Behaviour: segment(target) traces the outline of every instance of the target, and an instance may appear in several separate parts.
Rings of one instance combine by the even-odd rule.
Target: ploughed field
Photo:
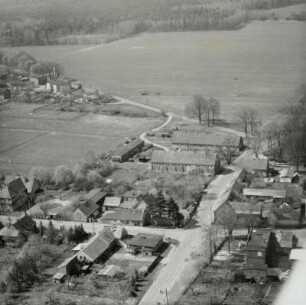
[[[109,44],[90,46],[49,46],[14,48],[9,50],[25,49],[38,59],[58,62],[64,66],[68,75],[79,78],[86,86],[93,87],[159,107],[166,111],[173,111],[181,115],[184,111],[185,104],[189,102],[193,94],[211,95],[219,99],[222,105],[222,117],[229,120],[235,118],[236,111],[242,106],[252,106],[260,110],[266,115],[271,115],[277,107],[287,102],[294,94],[295,89],[306,80],[305,72],[306,60],[306,23],[297,21],[267,21],[265,22],[255,22],[238,31],[226,31],[142,34],[136,37],[117,41]],[[150,95],[140,96],[143,91],[148,91]]]
[[[163,118],[137,118],[70,112],[61,112],[49,110],[37,104],[9,103],[0,106],[0,168],[6,170],[10,173],[19,174],[28,174],[31,168],[35,166],[54,167],[58,165],[64,165],[73,166],[80,160],[85,158],[88,151],[93,151],[98,154],[112,150],[128,136],[137,136],[148,129],[152,129],[162,123]]]

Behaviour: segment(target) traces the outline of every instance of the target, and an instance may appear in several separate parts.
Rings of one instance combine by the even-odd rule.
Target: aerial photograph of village
[[[0,305],[302,305],[306,302],[306,0],[0,0]]]

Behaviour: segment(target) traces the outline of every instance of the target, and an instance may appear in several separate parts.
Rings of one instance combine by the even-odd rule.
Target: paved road
[[[198,275],[199,262],[208,262],[210,255],[210,230],[214,209],[227,199],[227,195],[237,178],[241,173],[240,169],[235,169],[227,174],[219,175],[209,186],[206,198],[212,198],[208,199],[203,198],[198,209],[195,219],[196,223],[193,228],[186,229],[186,233],[179,246],[173,252],[167,263],[160,271],[155,280],[142,299],[139,304],[146,305],[167,304],[166,293],[166,289],[167,291],[169,305],[179,301],[182,295]]]

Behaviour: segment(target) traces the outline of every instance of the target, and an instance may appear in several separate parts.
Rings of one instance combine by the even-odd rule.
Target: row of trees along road
[[[216,118],[220,115],[220,103],[217,99],[212,97],[206,98],[204,96],[200,95],[194,95],[193,98],[192,103],[187,105],[185,109],[186,116],[187,115],[193,117],[197,117],[200,125],[202,123],[204,117],[206,121],[208,126],[215,123]]]

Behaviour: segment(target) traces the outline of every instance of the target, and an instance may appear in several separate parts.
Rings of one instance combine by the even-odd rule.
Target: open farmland
[[[301,83],[305,82],[306,55],[305,51],[306,37],[306,22],[268,21],[266,22],[255,22],[238,31],[225,31],[143,34],[133,38],[117,41],[109,44],[92,46],[52,46],[28,47],[22,48],[41,60],[51,60],[64,65],[67,73],[80,79],[85,85],[141,101],[142,103],[157,106],[163,109],[183,113],[184,107],[192,95],[196,93],[213,96],[219,99],[222,105],[222,116],[228,119],[232,119],[241,105],[253,106],[261,110],[267,115],[273,113],[276,107],[284,104],[294,95],[294,91]],[[141,97],[141,91],[149,91],[150,95]],[[19,50],[20,48],[3,49],[5,52]]]
[[[53,167],[63,164],[72,166],[85,157],[88,151],[93,151],[97,153],[108,152],[113,149],[128,136],[137,136],[148,129],[153,128],[161,124],[163,118],[133,118],[117,116],[112,116],[96,114],[60,112],[48,110],[41,105],[37,105],[16,103],[11,103],[0,106],[0,168],[16,173],[27,174],[33,166],[38,166]]]

